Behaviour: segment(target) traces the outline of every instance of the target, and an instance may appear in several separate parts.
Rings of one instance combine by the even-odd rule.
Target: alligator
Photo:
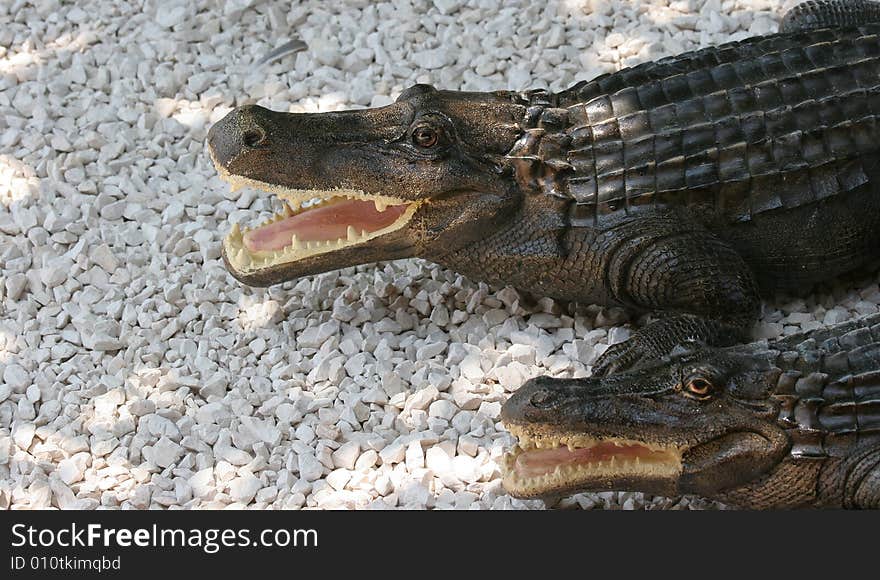
[[[503,459],[503,485],[515,497],[561,496],[581,491],[631,490],[666,496],[696,494],[750,509],[812,507],[851,508],[880,508],[880,314],[770,342],[764,341],[726,347],[693,346],[630,370],[605,377],[570,379],[539,377],[528,381],[504,403],[500,419],[519,442]]]
[[[280,197],[282,210],[253,230],[235,225],[223,241],[222,257],[232,275],[248,285],[267,286],[303,276],[376,261],[420,256],[475,279],[569,302],[613,305],[656,316],[627,341],[611,346],[593,366],[593,374],[606,375],[667,354],[688,339],[719,346],[747,342],[763,297],[781,290],[800,292],[845,272],[875,265],[880,236],[880,11],[877,2],[822,0],[803,3],[787,13],[779,33],[684,53],[583,81],[557,94],[546,90],[479,92],[439,90],[421,83],[402,92],[394,104],[378,108],[307,114],[276,112],[254,105],[237,107],[209,129],[208,149],[220,176],[234,187],[255,187]]]

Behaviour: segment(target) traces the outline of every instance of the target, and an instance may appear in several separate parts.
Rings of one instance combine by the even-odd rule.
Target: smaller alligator
[[[764,341],[724,348],[702,347],[668,356],[648,366],[602,378],[572,379],[535,378],[526,383],[502,407],[502,422],[520,441],[504,459],[504,487],[513,495],[522,498],[566,495],[581,491],[630,490],[662,495],[696,494],[750,509],[807,507],[880,508],[880,314],[768,343]]]

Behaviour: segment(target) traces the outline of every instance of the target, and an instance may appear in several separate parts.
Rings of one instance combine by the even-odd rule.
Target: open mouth
[[[666,479],[678,476],[682,471],[681,449],[620,438],[598,438],[580,434],[574,435],[530,434],[515,425],[507,425],[508,430],[518,438],[518,444],[503,458],[503,485],[508,492],[517,497],[534,497],[567,491],[586,490],[592,483],[601,482],[604,489],[608,482],[620,479]]]
[[[223,242],[228,261],[238,272],[247,273],[359,245],[402,228],[411,220],[420,202],[413,202],[382,195],[368,195],[361,191],[350,189],[318,190],[302,190],[290,189],[231,174],[215,162],[221,178],[229,183],[233,191],[243,187],[251,187],[272,193],[280,199],[282,207],[275,215],[256,227],[250,228],[234,224]]]

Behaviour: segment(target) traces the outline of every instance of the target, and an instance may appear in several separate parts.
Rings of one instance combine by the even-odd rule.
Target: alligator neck
[[[853,445],[871,437],[880,438],[880,373],[877,369],[880,362],[880,316],[873,316],[829,329],[815,332],[800,338],[793,337],[779,342],[780,352],[776,363],[783,371],[779,377],[773,397],[779,402],[778,423],[790,432],[792,441],[791,455],[795,458],[844,457]]]
[[[560,239],[566,228],[558,202],[554,200],[542,199],[540,195],[526,195],[519,208],[508,217],[498,222],[494,230],[457,248],[428,246],[421,256],[467,276],[472,279],[500,285],[509,285],[538,294],[562,297],[557,288],[541,286],[562,276],[555,276],[564,266],[565,258],[560,246]],[[536,277],[533,272],[545,272],[544,276]]]
[[[771,473],[742,487],[726,490],[718,499],[749,508],[814,506],[819,505],[840,506],[846,504],[849,484],[845,476],[855,455],[880,444],[880,352],[880,314],[802,335],[796,335],[771,344],[759,356],[766,356],[769,363],[768,378],[775,387],[771,396],[777,413],[777,423],[787,433],[790,443],[789,453]]]

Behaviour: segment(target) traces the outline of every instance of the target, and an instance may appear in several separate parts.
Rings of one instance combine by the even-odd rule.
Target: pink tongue
[[[408,204],[390,206],[383,212],[377,211],[372,201],[351,200],[337,203],[309,210],[248,232],[244,236],[245,247],[251,252],[280,250],[291,244],[291,238],[295,234],[299,241],[320,241],[335,240],[347,237],[347,229],[351,225],[359,235],[364,230],[371,232],[387,227],[396,221],[407,210]]]

